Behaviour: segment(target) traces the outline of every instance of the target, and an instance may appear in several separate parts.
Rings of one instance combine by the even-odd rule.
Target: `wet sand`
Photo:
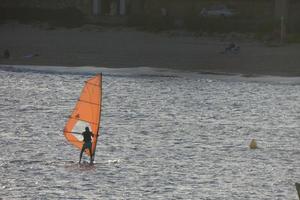
[[[300,44],[291,44],[273,47],[254,41],[227,39],[223,40],[215,38],[203,37],[196,37],[189,34],[177,34],[172,36],[166,33],[149,33],[127,28],[105,28],[93,26],[86,26],[75,29],[65,29],[61,28],[53,29],[42,28],[35,26],[27,25],[23,25],[16,23],[0,24],[0,51],[3,56],[4,49],[9,49],[10,53],[10,58],[6,59],[1,56],[0,60],[0,64],[19,65],[37,65],[60,66],[89,66],[118,68],[127,67],[144,67],[167,68],[202,72],[219,73],[233,73],[251,75],[300,76]],[[224,50],[232,40],[240,47],[240,51],[224,53]]]

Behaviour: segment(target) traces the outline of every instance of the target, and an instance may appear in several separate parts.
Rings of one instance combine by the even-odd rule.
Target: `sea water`
[[[0,192],[0,199],[169,199],[244,200],[252,199],[275,200],[297,200],[297,195],[294,183],[300,181],[300,78],[260,77],[244,78],[240,76],[207,75],[146,68],[113,70],[87,67],[80,68],[13,66],[0,66],[0,73]],[[103,72],[103,102],[100,135],[94,165],[77,165],[80,151],[68,143],[64,137],[62,130],[78,98],[85,81],[98,72]],[[258,148],[253,150],[248,147],[252,139],[256,139]]]

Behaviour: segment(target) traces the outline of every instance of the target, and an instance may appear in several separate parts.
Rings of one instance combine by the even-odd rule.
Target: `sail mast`
[[[94,161],[95,154],[96,150],[97,143],[99,134],[99,130],[101,126],[100,125],[101,118],[102,104],[102,73],[101,73],[97,76],[100,76],[99,81],[99,87],[100,103],[100,112],[99,116],[98,127],[97,131],[95,135],[96,139],[95,146],[92,157],[93,161]]]

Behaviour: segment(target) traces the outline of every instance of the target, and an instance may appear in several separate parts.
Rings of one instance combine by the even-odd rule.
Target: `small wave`
[[[63,75],[67,74],[74,75],[93,75],[96,73],[86,72],[82,72],[73,70],[69,70],[71,69],[71,67],[67,67],[51,66],[39,66],[13,65],[0,65],[0,70],[3,71],[21,73],[29,73],[48,74],[54,74]]]
[[[113,160],[108,160],[108,163],[111,164],[117,164],[121,162],[120,159],[115,159]]]
[[[24,73],[52,74],[65,75],[81,75],[90,76],[99,73],[105,74],[105,76],[114,77],[141,77],[145,78],[162,77],[178,77],[174,73],[170,75],[170,71],[167,69],[149,68],[145,67],[123,68],[113,68],[93,67],[89,66],[75,67],[53,66],[41,66],[19,65],[0,65],[0,70],[9,72]]]
[[[16,159],[18,160],[12,160],[8,162],[11,164],[26,165],[37,164],[38,163],[42,163],[42,161],[40,160],[20,160]]]
[[[48,110],[48,108],[43,107],[39,106],[25,105],[21,105],[18,110],[21,112],[30,111],[30,112],[34,112],[40,110]]]

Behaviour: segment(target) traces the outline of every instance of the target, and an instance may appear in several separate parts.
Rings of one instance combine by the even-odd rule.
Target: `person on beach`
[[[234,43],[230,43],[225,49],[224,53],[232,52],[233,53],[239,53],[240,49],[241,48]]]
[[[85,149],[89,149],[90,155],[90,161],[91,165],[93,161],[92,148],[92,137],[94,137],[94,135],[89,129],[89,127],[86,127],[84,132],[82,134],[84,138],[83,141],[84,143],[81,150],[79,164],[81,161],[82,155]]]

